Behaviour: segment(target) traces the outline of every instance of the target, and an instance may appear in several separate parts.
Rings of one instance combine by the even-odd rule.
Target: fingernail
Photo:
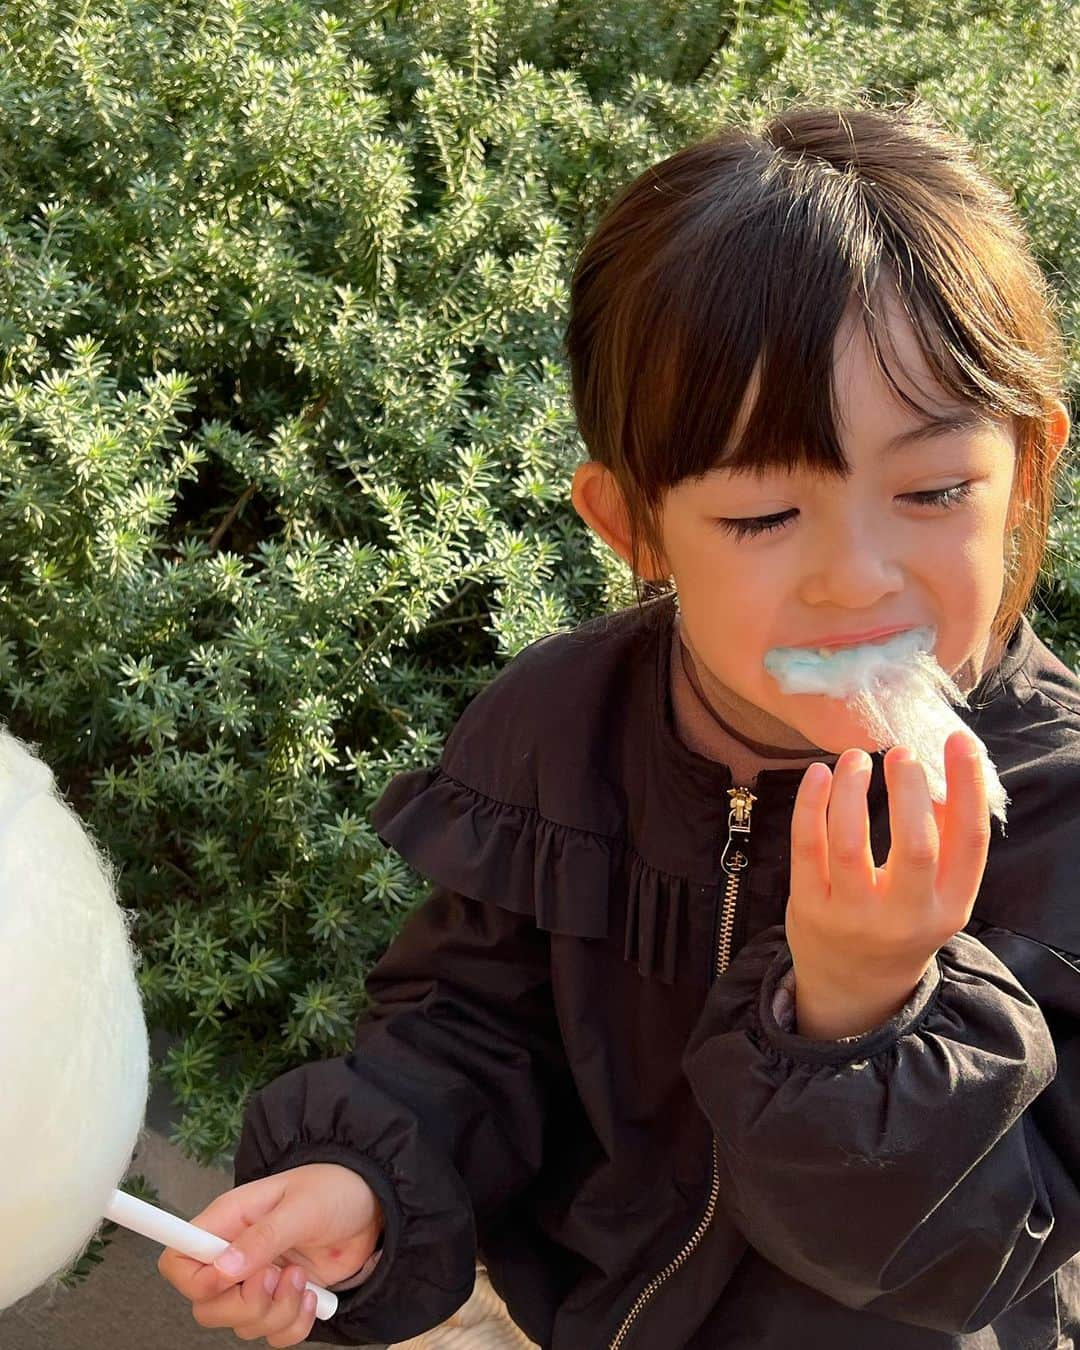
[[[233,1276],[240,1275],[245,1265],[243,1253],[233,1248],[229,1248],[214,1260],[214,1264],[219,1270],[228,1275]]]
[[[280,1279],[281,1272],[279,1268],[273,1268],[268,1270],[264,1278],[264,1285],[267,1293],[272,1295],[277,1287]]]
[[[303,1271],[296,1270],[291,1273],[291,1280],[294,1287],[299,1291],[305,1288],[307,1281],[306,1276]]]

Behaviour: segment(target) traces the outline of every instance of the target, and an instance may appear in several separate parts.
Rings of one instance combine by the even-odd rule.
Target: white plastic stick
[[[106,1208],[104,1217],[128,1229],[196,1260],[209,1264],[231,1245],[227,1241],[213,1234],[129,1194],[115,1190]],[[337,1311],[338,1299],[334,1293],[308,1280],[306,1287],[317,1295],[316,1319],[328,1320]]]

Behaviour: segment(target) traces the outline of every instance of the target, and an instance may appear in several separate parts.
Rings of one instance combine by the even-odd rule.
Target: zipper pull
[[[747,865],[749,860],[740,852],[736,851],[728,862],[728,854],[735,834],[740,833],[748,837],[751,827],[751,814],[753,803],[758,799],[745,787],[728,788],[728,795],[731,800],[728,823],[728,835],[721,861],[721,865],[725,873],[730,876],[735,874]]]

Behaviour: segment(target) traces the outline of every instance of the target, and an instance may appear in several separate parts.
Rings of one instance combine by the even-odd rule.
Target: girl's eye
[[[736,519],[718,519],[715,523],[728,533],[738,538],[763,534],[780,528],[798,512],[792,510],[772,516]],[[921,506],[952,508],[970,496],[974,484],[970,480],[948,488],[900,495],[899,499]]]

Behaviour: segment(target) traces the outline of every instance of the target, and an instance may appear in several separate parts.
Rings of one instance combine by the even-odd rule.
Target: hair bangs
[[[868,267],[856,269],[811,221],[802,237],[766,232],[766,239],[793,240],[785,255],[765,260],[761,274],[799,276],[804,284],[786,287],[740,286],[718,280],[707,256],[679,259],[675,242],[670,258],[662,260],[635,329],[641,336],[629,385],[624,440],[649,500],[657,500],[665,489],[720,467],[733,474],[762,477],[774,471],[846,476],[851,472],[838,435],[835,354],[844,321],[860,318],[876,365],[900,401],[921,419],[949,411],[973,411],[990,419],[1023,413],[1023,406],[1003,379],[996,353],[967,334],[930,276],[903,289],[898,259],[888,254],[886,240],[875,237]],[[932,388],[901,360],[886,313],[889,303],[901,310],[933,379]],[[735,256],[734,276],[749,276],[751,259]],[[644,397],[644,391],[663,391],[663,398]]]
[[[996,420],[1012,417],[1024,511],[995,630],[1006,635],[1033,590],[1045,548],[1054,491],[1048,420],[1064,392],[1067,355],[1051,294],[1007,192],[980,167],[970,147],[918,106],[840,107],[794,107],[756,126],[728,126],[649,167],[616,195],[581,254],[574,271],[566,343],[578,429],[592,456],[611,471],[628,509],[633,573],[663,592],[671,581],[649,564],[662,556],[659,515],[665,490],[717,468],[758,476],[774,470],[845,476],[852,471],[839,443],[836,381],[837,340],[861,321],[873,360],[899,401],[923,420],[961,410]],[[922,359],[922,374],[905,368],[895,343],[898,327],[908,328]]]

